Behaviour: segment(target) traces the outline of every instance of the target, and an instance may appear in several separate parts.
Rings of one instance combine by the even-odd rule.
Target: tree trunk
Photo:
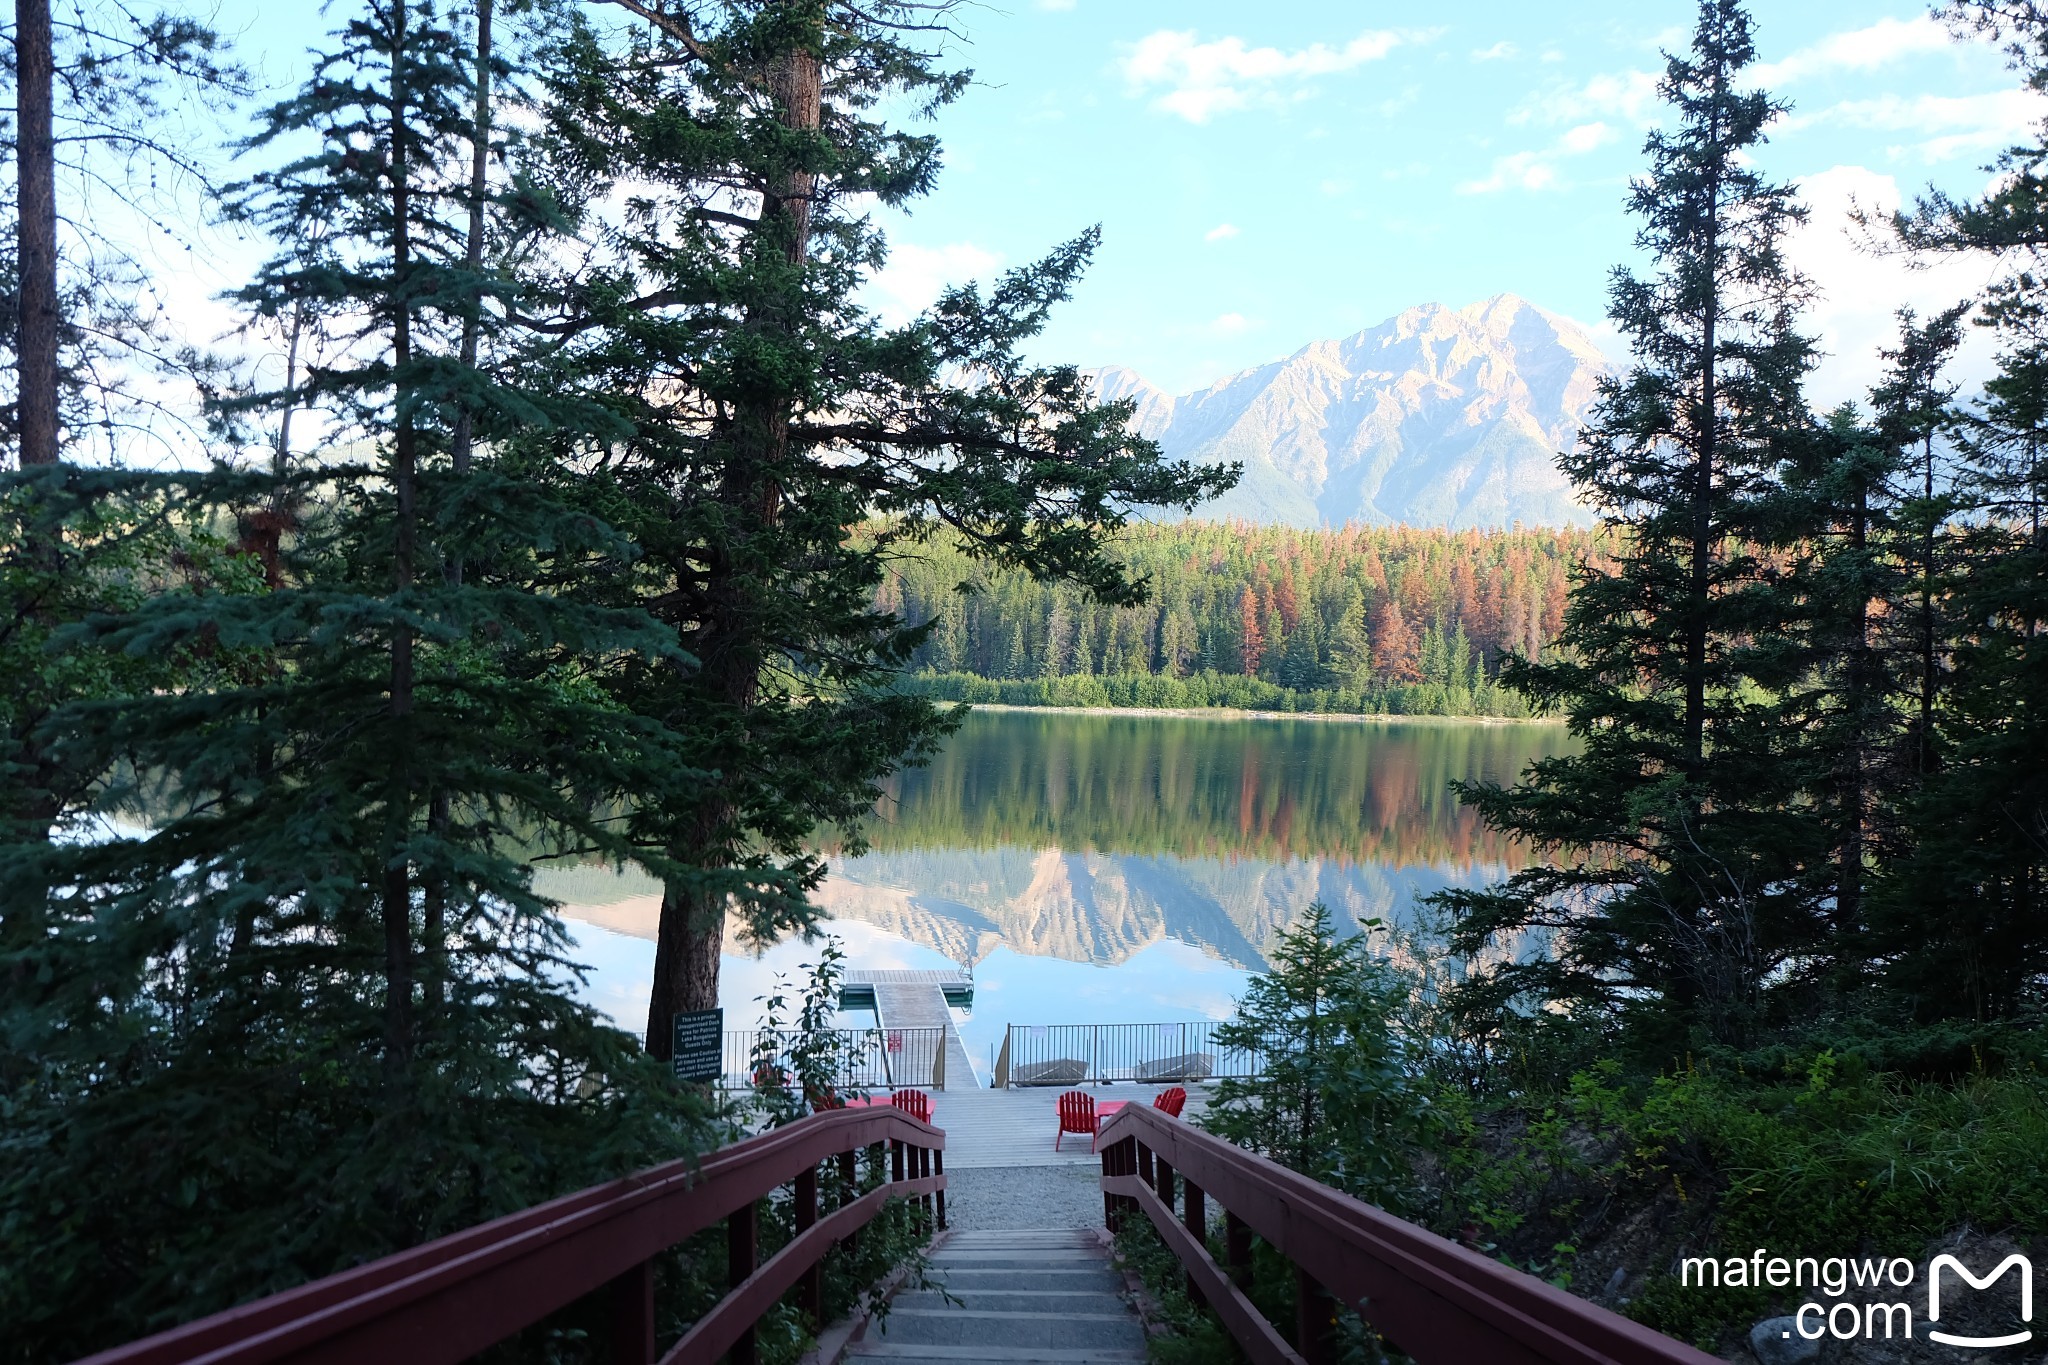
[[[1850,544],[1859,573],[1848,626],[1849,660],[1846,706],[1850,722],[1850,737],[1843,763],[1842,829],[1837,888],[1836,931],[1852,933],[1861,928],[1861,899],[1863,890],[1867,811],[1865,743],[1877,682],[1869,631],[1868,595],[1861,578],[1868,541],[1868,488],[1858,486],[1850,533]]]
[[[57,351],[59,320],[56,275],[56,215],[54,190],[53,59],[50,0],[18,0],[16,25],[19,319],[17,347],[19,460],[23,468],[57,464],[59,456]]]
[[[476,92],[471,135],[472,150],[465,262],[472,286],[459,345],[459,365],[464,374],[475,369],[480,343],[482,292],[476,283],[483,261],[490,119],[493,0],[476,0],[477,29],[474,62]],[[438,1016],[446,1000],[447,877],[438,871],[424,887],[421,968],[424,1006],[430,1022]],[[452,473],[460,479],[470,468],[473,439],[473,416],[466,406],[459,413],[452,432],[450,449]],[[437,841],[447,839],[451,821],[451,804],[447,790],[437,787],[428,798],[429,827]],[[449,555],[443,577],[450,586],[460,587],[466,574],[463,557],[458,553]]]
[[[1713,543],[1712,500],[1718,433],[1717,340],[1718,288],[1710,291],[1704,320],[1701,375],[1701,424],[1696,436],[1685,653],[1684,752],[1689,777],[1698,780],[1704,770],[1705,686],[1708,669],[1708,624]],[[1718,249],[1713,217],[1717,205],[1710,204],[1706,254],[1712,259]]]
[[[410,1062],[414,1039],[413,997],[415,969],[411,927],[411,869],[406,845],[411,823],[413,784],[408,724],[414,701],[414,642],[411,630],[402,624],[393,627],[388,708],[394,731],[393,763],[388,785],[382,919],[387,973],[384,1011],[386,1076],[394,1076]],[[392,12],[392,98],[389,130],[393,227],[393,362],[398,388],[398,411],[393,443],[392,481],[395,506],[394,590],[403,595],[413,584],[416,523],[417,432],[406,392],[412,355],[408,277],[410,271],[407,92],[405,80],[407,0],[396,0]]]
[[[719,964],[728,898],[673,884],[665,887],[648,1017],[647,1050],[662,1060],[672,1056],[671,1020],[676,1013],[717,1007]],[[707,567],[703,615],[693,638],[701,665],[700,686],[742,717],[757,701],[762,654],[756,624],[759,595],[773,589],[715,547]],[[772,394],[735,412],[729,436],[735,448],[723,471],[720,498],[734,510],[742,534],[769,534],[778,519],[791,413],[788,399]],[[816,175],[793,167],[768,186],[751,234],[779,239],[789,264],[801,267],[807,257]],[[774,60],[769,69],[769,92],[781,124],[794,130],[816,131],[821,121],[822,70],[815,54],[799,51]],[[691,837],[669,850],[676,861],[713,870],[733,865],[741,837],[733,801],[714,789],[705,796]],[[792,332],[797,320],[758,308],[745,319],[748,330]]]

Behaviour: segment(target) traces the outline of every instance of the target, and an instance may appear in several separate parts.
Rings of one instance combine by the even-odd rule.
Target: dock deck
[[[1005,1167],[1099,1165],[1086,1135],[1065,1134],[1056,1153],[1053,1148],[1057,1100],[1064,1088],[1044,1088],[948,1090],[933,1094],[933,1123],[946,1131],[945,1163],[948,1170]],[[1164,1085],[1115,1084],[1079,1086],[1100,1105],[1117,1100],[1149,1106]],[[1206,1105],[1207,1087],[1189,1086],[1184,1118],[1194,1119]]]

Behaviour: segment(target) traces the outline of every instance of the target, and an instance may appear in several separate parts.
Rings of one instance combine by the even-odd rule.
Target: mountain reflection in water
[[[1191,960],[1180,944],[1237,972],[1263,970],[1273,937],[1318,898],[1347,926],[1375,918],[1415,928],[1415,898],[1448,886],[1493,881],[1527,862],[1528,852],[1486,828],[1448,789],[1452,779],[1510,781],[1530,762],[1571,743],[1561,725],[1413,721],[1368,723],[977,711],[930,766],[894,778],[868,827],[869,853],[835,857],[819,898],[858,966],[976,965],[984,1018],[992,1005],[1022,1009],[1016,976],[1032,958],[1112,966],[1127,994],[1168,1009]],[[585,867],[543,873],[541,889],[568,902],[568,917],[643,940],[654,938],[660,889],[645,878]],[[728,957],[729,1008],[751,1000],[768,963]],[[637,957],[640,950],[584,936],[603,989],[620,990],[607,959]],[[1049,992],[1069,998],[1072,984],[1048,962],[1035,971]],[[811,952],[794,944],[770,953],[771,963],[790,968]],[[1050,1002],[1017,1020],[1053,1022]],[[612,1013],[637,1029],[626,999]]]

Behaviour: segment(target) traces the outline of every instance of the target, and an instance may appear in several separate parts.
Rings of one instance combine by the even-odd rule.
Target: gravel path
[[[973,1168],[947,1172],[947,1214],[949,1227],[962,1230],[1083,1227],[1100,1227],[1103,1214],[1098,1165]]]

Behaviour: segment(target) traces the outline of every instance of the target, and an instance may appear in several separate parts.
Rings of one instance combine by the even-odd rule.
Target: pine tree
[[[860,283],[887,258],[871,207],[905,208],[935,184],[938,140],[891,126],[886,110],[943,108],[968,86],[920,45],[958,6],[903,0],[741,0],[704,8],[622,4],[639,22],[621,37],[582,29],[557,79],[550,123],[559,174],[606,243],[606,280],[553,320],[592,391],[613,400],[632,433],[580,492],[600,506],[621,508],[640,555],[617,600],[651,609],[698,666],[638,669],[610,693],[635,715],[689,728],[692,766],[718,774],[686,802],[636,802],[631,836],[653,855],[703,873],[666,882],[647,1034],[650,1051],[665,1056],[674,1012],[714,1005],[727,914],[757,939],[807,927],[822,863],[805,841],[817,826],[839,826],[851,841],[883,775],[928,753],[950,724],[947,712],[887,686],[920,633],[871,606],[885,566],[944,524],[977,560],[1074,582],[1108,603],[1135,602],[1143,590],[1102,547],[1133,505],[1189,505],[1231,482],[1233,474],[1162,464],[1156,447],[1128,431],[1130,405],[1099,407],[1077,368],[1027,365],[1017,351],[1070,291],[1097,244],[1089,231],[990,289],[957,288],[911,325],[886,328],[854,302]],[[870,513],[891,519],[877,536],[856,540],[846,530]]]
[[[1888,963],[1887,979],[1920,1016],[1993,1019],[2021,1008],[2048,961],[2048,933],[2041,928],[2048,869],[2048,725],[2048,464],[2048,289],[2041,266],[2048,249],[2048,120],[2001,158],[1994,187],[1976,202],[1931,195],[1895,221],[1904,245],[1927,253],[1999,253],[2010,263],[1986,293],[1979,319],[1999,343],[1998,369],[1979,408],[1959,424],[1958,519],[1952,534],[1938,535],[1938,519],[1950,509],[1923,484],[1924,578],[1947,586],[1957,631],[1946,679],[1930,628],[1921,659],[1924,721],[1918,726],[1925,783],[1909,814],[1915,846],[1883,893],[1894,938],[1917,936],[1917,945]],[[2048,81],[2048,19],[2038,7],[2005,0],[1957,0],[1944,8],[1951,21],[2000,41],[2029,89]],[[1932,573],[1942,541],[1953,547],[1947,574]],[[1924,610],[1933,617],[1935,592],[1928,588]]]
[[[137,489],[194,487],[217,510],[282,502],[297,512],[272,565],[233,555],[203,591],[158,596],[81,634],[123,655],[197,660],[184,685],[74,705],[55,722],[79,767],[109,774],[107,805],[146,815],[150,832],[67,847],[53,874],[51,937],[35,953],[60,989],[31,1014],[7,999],[6,1036],[35,1063],[37,1086],[10,1098],[10,1157],[0,1174],[0,1224],[10,1236],[0,1314],[35,1353],[60,1358],[315,1277],[700,1145],[694,1109],[634,1046],[574,1000],[564,929],[530,883],[533,844],[618,847],[596,807],[690,780],[663,732],[606,704],[589,679],[638,659],[675,660],[672,643],[643,617],[579,603],[573,584],[623,544],[606,526],[546,496],[546,442],[601,451],[618,429],[577,397],[507,319],[536,305],[509,262],[549,228],[543,206],[490,186],[493,259],[480,271],[469,250],[481,61],[473,25],[435,0],[370,0],[298,94],[267,111],[255,150],[290,150],[237,195],[241,212],[281,244],[240,298],[253,311],[303,309],[346,345],[286,390],[247,395],[242,410],[324,409],[332,442],[317,461],[273,475],[128,476]],[[454,467],[465,416],[475,441],[469,469]]]
[[[1704,0],[1689,52],[1669,57],[1659,90],[1674,110],[1674,128],[1648,136],[1649,175],[1633,183],[1629,205],[1642,221],[1637,243],[1658,262],[1654,276],[1615,271],[1610,315],[1633,345],[1635,368],[1604,385],[1593,423],[1564,466],[1621,537],[1612,571],[1588,570],[1571,596],[1557,662],[1510,659],[1507,680],[1540,706],[1564,710],[1583,751],[1535,765],[1516,788],[1460,787],[1494,826],[1565,852],[1557,864],[1527,870],[1494,890],[1439,897],[1457,917],[1454,945],[1467,954],[1534,927],[1550,930],[1547,953],[1485,973],[1466,998],[1483,1011],[1523,998],[1583,1002],[1637,1021],[1646,1046],[1672,1046],[1694,1027],[1717,1039],[1740,1038],[1759,1021],[1774,969],[1815,949],[1818,921],[1805,879],[1822,839],[1797,812],[1780,730],[1760,681],[1782,682],[1783,660],[1753,647],[1783,604],[1768,585],[1760,547],[1776,530],[1775,472],[1809,430],[1799,390],[1813,353],[1793,324],[1806,287],[1781,256],[1783,234],[1803,217],[1789,189],[1765,181],[1753,157],[1780,105],[1736,82],[1754,58],[1749,17],[1735,0]]]
[[[1239,670],[1247,677],[1256,676],[1266,649],[1266,636],[1261,620],[1258,601],[1251,587],[1247,586],[1242,592],[1239,603]]]
[[[1370,636],[1374,671],[1385,681],[1407,684],[1421,681],[1419,643],[1395,598],[1389,595],[1382,600],[1373,615]]]

